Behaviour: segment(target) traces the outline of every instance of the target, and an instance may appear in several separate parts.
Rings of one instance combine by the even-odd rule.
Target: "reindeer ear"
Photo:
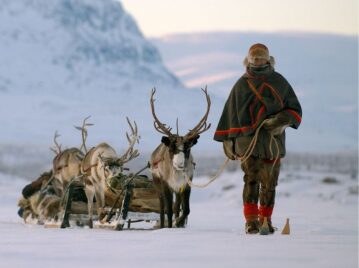
[[[198,135],[192,139],[191,142],[192,146],[196,144],[197,143],[200,136],[201,135]]]
[[[165,136],[163,136],[161,140],[161,142],[165,144],[167,146],[171,145],[170,144],[170,140],[169,137]]]

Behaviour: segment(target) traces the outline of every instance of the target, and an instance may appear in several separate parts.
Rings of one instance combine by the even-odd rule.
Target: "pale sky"
[[[358,0],[258,0],[254,1],[248,0],[131,0],[121,0],[125,9],[134,16],[142,32],[148,37],[156,37],[174,33],[212,31],[258,31],[262,32],[285,31],[302,31],[347,34],[351,35],[358,34]]]

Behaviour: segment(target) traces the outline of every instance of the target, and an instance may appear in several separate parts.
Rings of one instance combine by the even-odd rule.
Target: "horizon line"
[[[266,31],[260,31],[240,30],[205,30],[201,31],[195,31],[191,32],[181,31],[157,35],[146,35],[143,33],[146,38],[154,39],[159,38],[163,38],[182,35],[188,35],[211,34],[232,34],[236,33],[247,34],[257,34],[270,35],[272,34],[277,35],[281,34],[290,35],[294,34],[307,35],[323,35],[330,36],[353,37],[357,38],[359,37],[358,33],[354,34],[334,32],[324,31],[317,31],[295,30],[288,30]]]

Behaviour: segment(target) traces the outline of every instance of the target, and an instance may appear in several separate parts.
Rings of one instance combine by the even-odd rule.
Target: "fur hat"
[[[243,64],[246,66],[249,66],[249,64],[253,64],[255,61],[255,59],[264,59],[272,66],[274,66],[275,62],[274,57],[270,56],[268,48],[263,44],[259,43],[252,45],[249,49],[248,54],[244,60]]]

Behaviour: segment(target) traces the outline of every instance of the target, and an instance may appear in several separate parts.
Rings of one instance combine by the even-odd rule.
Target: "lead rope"
[[[273,170],[274,167],[277,162],[280,158],[280,152],[278,143],[275,137],[273,136],[275,135],[271,135],[271,138],[269,146],[270,151],[272,159],[273,159],[272,144],[273,140],[274,142],[276,147],[277,153],[277,154],[274,160],[273,164],[271,168],[270,174],[272,174]]]
[[[187,176],[184,176],[186,180],[188,185],[191,187],[200,188],[204,188],[206,187],[219,177],[224,170],[228,164],[230,159],[227,157],[224,162],[220,168],[220,170],[206,183],[202,185],[194,184],[191,182]]]
[[[264,123],[268,121],[268,119],[265,119],[259,126],[256,130],[254,135],[245,153],[242,157],[237,157],[237,160],[241,161],[243,163],[248,160],[248,159],[251,155],[252,154],[257,142],[260,129],[261,129]],[[230,159],[227,157],[224,162],[221,166],[219,170],[207,183],[200,185],[192,183],[186,175],[185,178],[187,183],[190,187],[199,188],[204,188],[206,187],[218,178],[222,173],[228,164]],[[271,169],[271,173],[272,173],[274,166],[279,158],[279,153],[280,153],[278,144],[274,136],[275,135],[271,135],[270,144],[269,144],[271,156],[273,159],[272,142],[274,141],[276,148],[277,154]]]
[[[239,160],[243,163],[248,160],[248,159],[251,155],[252,154],[257,143],[259,132],[262,127],[264,123],[268,121],[268,119],[265,119],[259,126],[256,130],[253,138],[245,153],[242,157],[237,157],[237,160]]]
[[[245,153],[242,157],[238,157],[237,159],[241,161],[243,163],[250,157],[256,145],[258,138],[259,132],[265,122],[266,122],[270,119],[265,119],[256,130],[255,134],[252,140]],[[273,159],[274,153],[273,155],[272,145],[273,141],[274,141],[276,152],[276,156],[274,159],[273,165],[272,165],[270,173],[271,175],[273,171],[273,169],[280,156],[280,152],[278,143],[276,139],[273,134],[270,134],[270,138],[269,149],[271,155],[271,159]]]

